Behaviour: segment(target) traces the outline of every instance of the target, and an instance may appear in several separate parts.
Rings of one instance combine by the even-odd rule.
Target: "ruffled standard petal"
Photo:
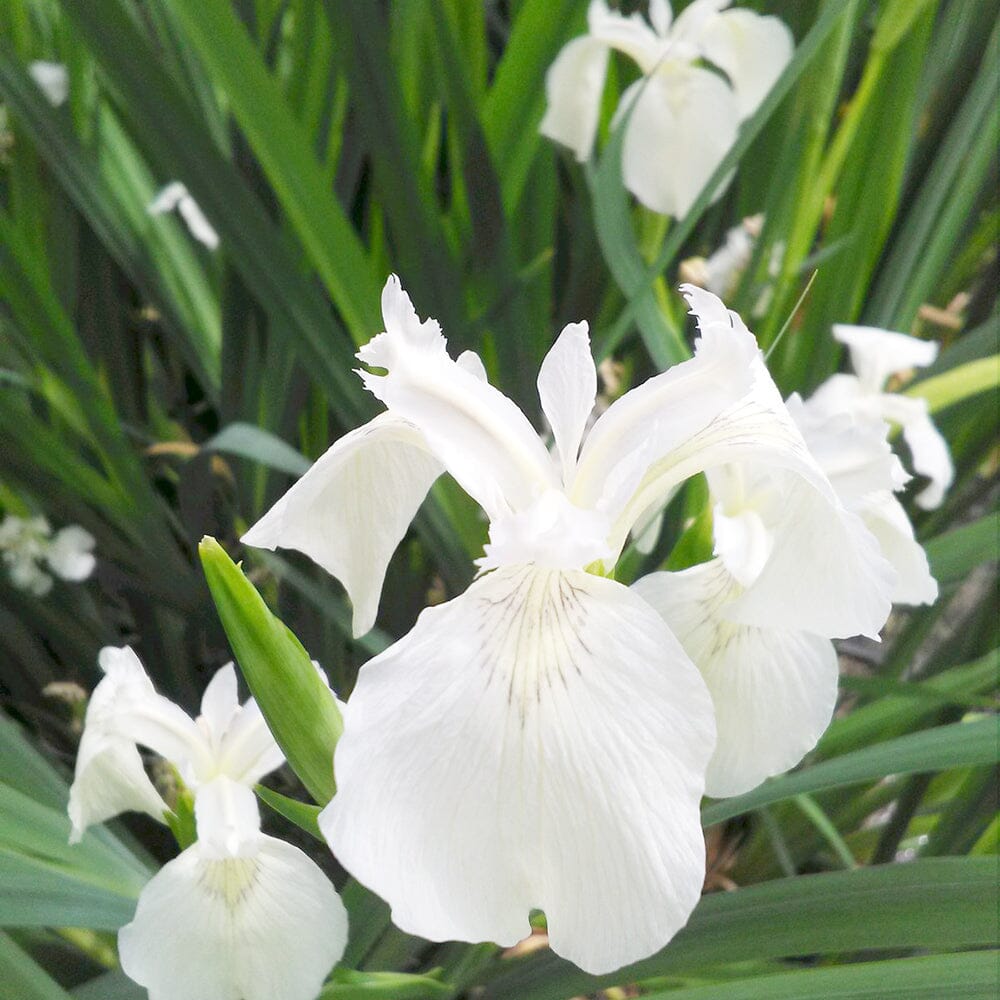
[[[499,570],[476,581],[462,597],[423,612],[412,632],[362,668],[335,757],[339,791],[321,816],[321,826],[341,864],[389,902],[400,928],[436,940],[492,940],[510,946],[529,932],[528,913],[534,906],[546,911],[551,948],[592,973],[609,971],[658,949],[685,923],[701,892],[705,851],[698,816],[704,768],[715,744],[710,700],[698,673],[660,617],[625,587],[591,574],[514,567]]]
[[[580,447],[588,420],[593,410],[597,393],[597,373],[590,347],[587,323],[576,323],[566,326],[542,363],[537,382],[542,409],[551,428],[560,459],[563,482],[569,485],[574,474]]]
[[[342,582],[354,607],[353,628],[355,636],[365,634],[374,624],[386,569],[391,557],[435,479],[444,471],[440,462],[428,452],[425,438],[412,424],[386,413],[339,439],[242,539],[245,544],[273,550],[279,547],[300,550]]]
[[[602,97],[606,79],[609,50],[605,43],[589,36],[584,36],[572,40],[566,44],[548,70],[545,84],[547,108],[538,128],[541,134],[569,148],[580,163],[589,159],[596,137]]]
[[[382,308],[386,328],[359,351],[358,358],[371,367],[388,371],[384,376],[370,371],[360,373],[366,387],[389,408],[390,413],[412,424],[422,433],[428,450],[439,459],[464,490],[480,504],[492,520],[512,510],[524,509],[544,490],[558,485],[549,455],[527,418],[508,397],[447,355],[447,344],[435,320],[421,321],[395,275],[391,275],[383,291]]]
[[[794,50],[794,40],[787,26],[777,17],[760,15],[747,9],[730,9],[708,18],[697,36],[697,43],[708,60],[723,70],[731,81],[736,97],[741,120],[751,116],[777,80],[790,60]]]
[[[926,341],[904,334],[872,327],[836,324],[832,328],[834,338],[848,347],[852,366],[868,392],[879,392],[889,377],[894,374],[929,365],[936,359],[939,347],[936,342]]]
[[[343,954],[347,938],[347,915],[342,903],[324,873],[300,850],[284,842],[264,836],[254,856],[223,859],[207,858],[197,842],[160,870],[141,892],[134,920],[119,931],[120,956],[124,973],[148,989],[150,1000],[315,1000],[327,973]]]
[[[95,540],[92,535],[80,526],[72,525],[63,528],[53,537],[46,554],[46,560],[53,572],[63,580],[77,582],[87,579],[92,573],[96,565],[96,561],[92,551],[95,545]]]
[[[757,628],[734,623],[726,619],[726,608],[741,589],[718,560],[677,573],[654,573],[637,581],[632,588],[662,615],[702,673],[713,699],[718,735],[717,744],[706,774],[706,795],[723,798],[751,790],[768,777],[787,771],[814,747],[830,722],[837,699],[838,668],[835,650],[830,640],[793,630]]]
[[[634,84],[623,94],[619,110],[631,107],[622,152],[622,175],[625,186],[643,204],[655,212],[679,218],[684,217],[736,139],[740,116],[734,93],[718,75],[709,70],[668,59],[649,77]],[[712,196],[717,199],[724,189],[724,183]]]

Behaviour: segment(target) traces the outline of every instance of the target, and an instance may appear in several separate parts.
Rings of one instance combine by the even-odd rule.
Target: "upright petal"
[[[684,924],[700,895],[705,852],[698,817],[703,771],[715,743],[709,698],[700,677],[660,617],[621,584],[581,572],[555,572],[524,566],[502,569],[479,579],[462,597],[423,612],[412,632],[363,667],[350,702],[335,759],[339,791],[321,816],[321,826],[338,859],[361,881],[389,901],[399,927],[435,940],[491,940],[509,946],[528,933],[528,911],[536,907],[545,910],[552,949],[591,972],[605,972],[654,952]]]
[[[624,17],[619,11],[610,9],[605,0],[591,0],[588,9],[588,26],[591,37],[627,55],[636,62],[643,73],[648,73],[659,61],[667,47],[666,32],[659,29],[664,23],[662,3],[655,4],[659,9],[655,12],[654,31],[638,12]]]
[[[327,974],[343,953],[347,939],[347,915],[342,903],[324,873],[300,849],[265,835],[252,857],[218,859],[207,856],[197,842],[161,869],[141,892],[134,920],[119,931],[119,950],[124,973],[149,990],[150,1000],[315,1000]]]
[[[725,609],[740,587],[718,560],[677,573],[655,573],[639,580],[632,588],[662,615],[702,673],[714,702],[718,741],[706,775],[706,795],[722,797],[748,792],[768,777],[788,770],[813,748],[829,724],[837,699],[838,667],[833,644],[827,639],[792,630],[757,628],[728,622]]]
[[[92,551],[95,545],[95,541],[92,535],[80,526],[70,525],[61,529],[53,538],[46,554],[46,560],[55,574],[65,581],[81,581],[87,579],[95,569],[96,561]]]
[[[481,505],[491,519],[529,505],[542,491],[558,485],[547,450],[523,413],[509,398],[448,356],[444,338],[435,320],[421,321],[394,274],[383,290],[382,307],[386,328],[359,351],[357,357],[369,366],[387,370],[387,374],[360,373],[367,388],[389,408],[390,412],[420,428],[428,447],[469,495]]]
[[[697,37],[697,42],[705,56],[727,74],[735,91],[740,117],[744,119],[752,115],[779,77],[791,58],[794,48],[794,40],[787,26],[777,17],[760,15],[747,9],[730,9],[707,19]]]
[[[835,324],[832,329],[834,338],[848,347],[853,368],[870,393],[881,390],[888,378],[893,374],[929,365],[935,360],[938,352],[938,344],[932,341],[923,341],[908,335],[872,327]]]
[[[386,413],[339,439],[242,539],[245,544],[273,550],[279,547],[302,551],[343,583],[354,608],[353,628],[355,636],[365,634],[374,624],[385,573],[391,557],[435,479],[443,472],[442,464],[428,452],[425,438],[412,424]]]
[[[605,43],[589,36],[582,36],[572,40],[564,46],[547,72],[545,85],[547,108],[538,128],[541,134],[569,148],[580,163],[588,160],[594,147],[610,51]]]
[[[655,212],[679,218],[684,217],[736,139],[740,116],[734,93],[718,75],[708,70],[677,60],[666,60],[647,78],[636,82],[622,96],[620,108],[633,107],[627,123],[622,154],[622,175],[625,186],[643,204]],[[724,191],[724,183],[712,194],[715,199]]]
[[[254,790],[223,775],[219,775],[200,787],[195,795],[195,812],[198,840],[205,858],[236,858],[251,857],[257,853],[261,840],[259,810]]]
[[[566,326],[542,363],[537,383],[542,409],[551,427],[560,458],[564,483],[569,485],[575,471],[577,459],[587,422],[593,410],[597,393],[597,374],[590,348],[587,323],[576,323]]]
[[[284,754],[275,740],[257,703],[251,698],[240,709],[227,729],[218,750],[218,770],[235,781],[251,786],[263,777],[281,766],[285,760]]]
[[[238,683],[234,663],[230,661],[216,671],[203,693],[201,704],[201,713],[197,721],[214,747],[217,748],[223,736],[240,708],[238,696]]]

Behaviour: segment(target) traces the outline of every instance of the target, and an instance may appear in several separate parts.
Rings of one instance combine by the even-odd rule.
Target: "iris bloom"
[[[810,400],[812,410],[816,415],[834,417],[840,414],[850,414],[860,421],[883,421],[900,428],[911,453],[913,469],[918,473],[929,478],[930,482],[915,499],[920,508],[931,509],[939,507],[955,475],[948,446],[930,417],[926,400],[883,391],[891,376],[930,365],[937,356],[938,344],[899,333],[863,326],[834,325],[833,336],[848,347],[855,374],[836,374],[823,383]]]
[[[0,554],[8,569],[11,581],[15,587],[39,596],[47,595],[53,586],[53,575],[69,582],[80,582],[89,577],[97,564],[92,551],[96,542],[89,532],[77,525],[65,526],[54,535],[47,519],[43,517],[22,518],[7,514],[0,525]]]
[[[147,206],[148,213],[155,216],[168,213],[176,209],[193,237],[211,250],[215,250],[219,244],[219,236],[183,183],[179,181],[173,181],[166,185]]]
[[[768,554],[756,589],[735,602],[735,615],[794,616],[826,634],[876,633],[888,613],[889,570],[859,518],[845,510],[810,455],[765,370],[752,334],[712,294],[687,287],[701,331],[695,356],[616,399],[585,434],[597,388],[585,323],[567,325],[542,364],[538,384],[541,406],[555,439],[555,458],[514,403],[488,383],[481,361],[469,352],[452,361],[437,322],[420,320],[394,276],[381,298],[386,329],[359,352],[364,383],[388,411],[338,441],[243,539],[252,546],[298,548],[343,581],[352,601],[357,635],[372,627],[388,560],[433,481],[446,470],[481,506],[491,522],[480,575],[463,595],[423,612],[411,632],[364,666],[344,714],[345,729],[334,756],[339,791],[321,816],[321,827],[341,863],[388,901],[400,928],[433,939],[491,940],[509,946],[529,933],[529,910],[544,909],[552,948],[590,972],[606,972],[658,950],[685,923],[701,892],[705,859],[698,809],[715,740],[715,712],[702,676],[660,614],[638,593],[608,576],[633,527],[647,522],[690,475],[745,458],[787,470],[790,506],[800,520]]]
[[[596,136],[610,50],[620,51],[636,62],[643,77],[623,92],[617,114],[631,110],[621,154],[624,185],[648,208],[663,214],[683,217],[734,142],[741,122],[752,115],[791,58],[794,40],[782,21],[740,9],[726,10],[729,0],[694,0],[674,21],[668,0],[650,0],[648,24],[638,13],[628,18],[608,8],[605,0],[592,0],[588,12],[589,34],[568,42],[549,70],[546,82],[548,107],[540,126],[541,133],[570,148],[581,163],[590,157]],[[721,74],[700,64],[703,59],[712,64]]]
[[[262,833],[253,785],[285,760],[254,701],[238,704],[236,674],[231,663],[219,669],[206,689],[197,720],[157,693],[132,649],[103,648],[98,659],[105,675],[89,702],[69,805],[75,841],[89,825],[126,810],[140,810],[162,820],[167,807],[144,772],[136,743],[151,748],[171,762],[193,794],[198,840],[160,870],[140,893],[135,918],[118,933],[122,970],[149,990],[150,1000],[312,1000],[347,943],[347,918],[342,902],[319,867],[296,847]]]

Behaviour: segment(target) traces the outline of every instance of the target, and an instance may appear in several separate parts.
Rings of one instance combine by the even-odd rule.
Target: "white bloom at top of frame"
[[[848,347],[855,374],[836,374],[827,379],[809,400],[809,406],[816,413],[830,417],[844,413],[851,413],[859,420],[880,420],[900,427],[911,453],[913,469],[931,481],[916,497],[917,504],[926,509],[939,507],[954,478],[954,469],[947,443],[933,423],[925,399],[884,391],[885,382],[893,375],[909,373],[913,369],[930,365],[937,356],[938,344],[899,333],[863,326],[834,325],[833,336]]]
[[[39,60],[30,63],[27,71],[52,105],[58,107],[66,102],[69,92],[69,76],[67,68],[64,64],[50,61]]]
[[[792,56],[794,40],[782,21],[740,9],[728,9],[728,0],[695,0],[674,21],[668,0],[650,0],[648,22],[638,14],[626,17],[608,8],[605,0],[592,0],[588,12],[589,33],[566,44],[546,76],[547,109],[539,128],[543,134],[570,148],[581,162],[590,158],[596,135],[610,51],[618,50],[636,61],[643,76],[623,93],[616,116],[630,113],[621,153],[624,185],[646,206],[663,214],[683,217],[735,140],[739,123],[755,111]],[[700,65],[705,59],[725,75]]]
[[[342,903],[324,873],[301,850],[262,833],[253,784],[284,760],[254,701],[239,705],[233,664],[221,667],[207,687],[196,720],[156,691],[132,649],[107,647],[98,658],[105,675],[90,698],[69,806],[75,842],[87,826],[126,810],[144,811],[161,821],[167,808],[145,773],[136,743],[147,745],[174,763],[194,789],[197,841],[163,867],[141,891],[134,920],[119,931],[119,949],[123,970],[158,1000],[313,1000],[347,943],[347,916]]]
[[[68,582],[79,582],[89,577],[95,568],[96,562],[93,552],[95,540],[84,528],[74,525],[64,527],[53,536],[51,527],[44,517],[22,518],[8,514],[0,525],[0,554],[8,568],[12,583],[20,589],[26,590],[37,596],[44,596],[52,589],[52,574]]]
[[[219,236],[183,183],[179,181],[174,181],[167,184],[154,198],[147,207],[149,214],[154,216],[167,213],[176,209],[185,223],[192,236],[212,251],[219,246]]]
[[[716,736],[712,701],[699,673],[662,617],[638,594],[607,577],[632,530],[641,530],[690,475],[746,459],[782,469],[798,488],[803,521],[789,544],[775,545],[737,611],[767,623],[778,617],[819,635],[876,634],[888,612],[892,573],[860,519],[845,509],[804,445],[743,322],[706,291],[684,288],[701,330],[694,356],[618,398],[590,425],[598,385],[585,323],[567,325],[543,361],[538,379],[539,404],[555,441],[552,455],[524,413],[488,381],[480,359],[467,353],[452,361],[438,323],[420,318],[394,276],[382,292],[385,330],[360,350],[362,380],[388,411],[336,442],[244,537],[246,544],[302,550],[343,582],[353,603],[357,635],[373,625],[387,564],[433,481],[446,470],[484,510],[491,524],[479,579],[460,597],[424,611],[410,633],[364,666],[348,705],[335,761],[339,792],[320,817],[324,833],[345,868],[388,900],[399,927],[429,938],[514,942],[528,933],[528,911],[545,910],[552,948],[591,972],[608,971],[657,950],[683,925],[700,895],[705,868],[698,806]]]

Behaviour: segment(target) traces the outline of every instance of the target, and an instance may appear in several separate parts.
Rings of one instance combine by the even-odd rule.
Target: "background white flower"
[[[183,183],[179,181],[173,181],[166,185],[147,206],[148,213],[155,216],[177,210],[193,237],[211,250],[217,249],[220,241],[217,233]]]
[[[8,513],[0,524],[0,554],[8,568],[12,583],[20,589],[26,590],[37,596],[44,596],[51,590],[53,583],[52,574],[68,582],[79,582],[89,577],[97,564],[93,552],[95,540],[84,528],[74,525],[66,526],[53,536],[51,527],[45,517],[21,518]]]
[[[605,0],[592,0],[588,12],[589,34],[568,42],[550,69],[546,81],[547,109],[539,128],[543,134],[570,148],[581,162],[590,158],[596,135],[610,50],[622,51],[637,63],[643,77],[623,92],[615,118],[630,114],[621,157],[624,185],[647,207],[666,215],[684,216],[735,140],[739,124],[754,112],[791,58],[794,40],[782,21],[746,10],[726,10],[729,0],[694,0],[674,21],[668,0],[650,0],[648,24],[638,13],[627,17],[609,9]],[[700,64],[703,59],[722,71],[723,75]]]

